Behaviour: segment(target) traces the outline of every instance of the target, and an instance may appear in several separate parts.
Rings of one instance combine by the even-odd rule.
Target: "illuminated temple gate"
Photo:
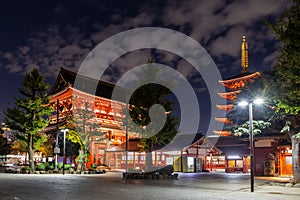
[[[108,154],[106,153],[106,149],[120,144],[126,141],[125,133],[122,128],[123,111],[125,104],[121,102],[111,100],[110,97],[114,88],[114,85],[105,82],[99,81],[97,90],[95,95],[74,88],[73,86],[76,78],[80,78],[87,85],[94,81],[87,77],[79,76],[74,72],[61,68],[56,81],[50,93],[51,97],[50,104],[54,107],[58,114],[56,114],[50,117],[50,125],[48,129],[56,130],[58,123],[60,126],[66,123],[66,119],[69,117],[78,118],[76,126],[80,126],[89,136],[89,147],[90,157],[88,165],[92,163],[99,164],[109,164],[112,159],[114,164],[114,157],[108,158]]]

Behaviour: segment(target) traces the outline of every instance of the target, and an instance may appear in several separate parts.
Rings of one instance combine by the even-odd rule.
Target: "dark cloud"
[[[266,51],[265,43],[272,41],[273,37],[268,28],[263,25],[262,19],[280,14],[287,1],[267,0],[263,1],[259,0],[245,1],[227,1],[219,0],[213,1],[207,0],[203,1],[193,0],[188,1],[165,1],[163,4],[155,0],[153,4],[142,2],[136,3],[130,0],[126,8],[124,3],[119,7],[114,8],[112,3],[107,6],[100,4],[96,1],[89,1],[86,3],[75,2],[74,4],[79,4],[90,11],[95,11],[90,16],[87,12],[74,19],[77,22],[60,23],[56,20],[48,25],[42,25],[43,29],[39,30],[28,35],[28,39],[13,50],[2,52],[1,62],[10,73],[20,73],[39,67],[42,72],[46,73],[50,76],[55,77],[57,73],[57,69],[62,66],[75,70],[79,67],[81,62],[90,51],[98,44],[109,37],[122,31],[137,27],[154,26],[158,25],[169,28],[174,28],[190,36],[202,44],[216,60],[220,60],[226,57],[230,57],[234,66],[230,67],[237,68],[240,51],[241,38],[243,34],[247,34],[249,41],[249,46],[252,53],[260,53]],[[69,7],[65,4],[61,4],[54,7],[52,11],[54,15],[63,17],[78,13],[81,9],[75,9],[75,5]],[[134,54],[125,58],[120,58],[118,66],[133,65],[141,61],[133,61],[138,59],[138,55]],[[179,61],[177,68],[181,70],[184,75],[189,76],[193,69],[185,68]],[[177,59],[169,53],[162,57],[162,61],[169,63]],[[269,52],[266,58],[260,61],[265,64],[271,64],[270,59],[274,58],[274,52]],[[120,67],[115,69],[115,74],[120,74],[129,68],[126,67]],[[107,15],[102,20],[94,18],[98,10],[104,13],[97,13],[101,16]],[[139,52],[143,61],[150,53]],[[219,64],[220,70],[223,71],[223,64]],[[112,80],[109,76],[105,76],[107,80]],[[137,42],[142,42],[137,39]]]
[[[150,1],[138,0],[114,1],[116,0],[89,0],[85,1],[44,1],[34,4],[27,1],[21,1],[16,4],[12,3],[6,9],[4,1],[0,8],[0,66],[2,86],[1,90],[5,92],[0,101],[12,101],[12,97],[16,95],[16,89],[20,83],[20,75],[36,67],[54,81],[61,66],[76,71],[91,50],[104,40],[114,35],[132,28],[153,26],[173,29],[188,35],[201,44],[213,58],[224,78],[228,78],[240,72],[240,47],[242,35],[246,34],[249,45],[249,55],[250,71],[262,71],[274,65],[276,52],[274,37],[269,29],[261,20],[273,18],[281,13],[287,3],[287,0],[253,0],[249,1],[227,0],[167,0],[163,1],[159,0]],[[129,53],[121,57],[110,66],[104,75],[103,80],[115,83],[122,75],[135,66],[143,64],[152,56],[156,62],[171,66],[188,79],[194,88],[195,92],[199,94],[199,103],[208,102],[203,98],[209,94],[205,82],[190,64],[178,56],[168,52],[145,49]],[[144,44],[138,36],[134,42]],[[157,35],[161,42],[168,39]],[[138,79],[133,73],[131,79]],[[211,108],[205,105],[206,110]],[[179,47],[174,44],[174,49]],[[108,53],[114,49],[108,49]],[[0,119],[4,116],[0,114]]]

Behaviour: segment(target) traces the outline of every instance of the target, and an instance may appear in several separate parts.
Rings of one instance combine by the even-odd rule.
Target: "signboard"
[[[55,147],[54,150],[54,154],[59,154],[60,152],[60,148],[59,147]]]

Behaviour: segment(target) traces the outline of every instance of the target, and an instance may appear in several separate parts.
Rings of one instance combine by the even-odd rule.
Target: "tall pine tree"
[[[36,68],[30,72],[25,74],[24,79],[22,83],[22,87],[18,89],[21,96],[15,99],[15,106],[12,108],[8,108],[5,112],[5,121],[8,126],[12,129],[16,131],[16,138],[23,141],[27,142],[27,149],[29,157],[29,162],[31,170],[31,173],[33,173],[35,168],[34,160],[33,156],[35,151],[48,140],[47,136],[43,133],[43,129],[48,126],[49,122],[48,116],[52,113],[52,107],[48,106],[49,100],[47,91],[49,86],[45,81],[46,76],[40,74]]]

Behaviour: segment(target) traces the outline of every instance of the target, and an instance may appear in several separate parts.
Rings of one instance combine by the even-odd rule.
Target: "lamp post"
[[[62,168],[63,172],[63,176],[64,174],[65,162],[65,158],[66,144],[66,133],[68,130],[69,129],[64,129],[60,131],[63,132],[64,136],[63,134],[63,170]]]
[[[250,186],[251,184],[250,191],[253,192],[254,192],[254,149],[253,132],[253,103],[256,104],[262,104],[263,102],[263,100],[259,98],[258,98],[253,101],[253,100],[248,101],[250,102],[245,101],[241,101],[241,102],[237,104],[240,106],[247,106],[248,104],[249,112],[249,132],[250,150]]]
[[[125,173],[125,177],[124,177],[127,184],[128,170],[128,141],[129,143],[128,138],[128,118],[130,117],[129,112],[128,103],[126,100],[126,108],[124,109],[128,109],[128,114],[127,116],[127,112],[125,117],[126,123],[125,131],[126,133],[125,132],[126,147],[125,145],[126,151],[125,149],[126,153],[126,166]]]
[[[56,108],[56,139],[54,151],[55,157],[55,171],[57,171],[58,155],[60,152],[59,145],[58,147],[58,142],[59,126],[59,99],[57,99]]]

